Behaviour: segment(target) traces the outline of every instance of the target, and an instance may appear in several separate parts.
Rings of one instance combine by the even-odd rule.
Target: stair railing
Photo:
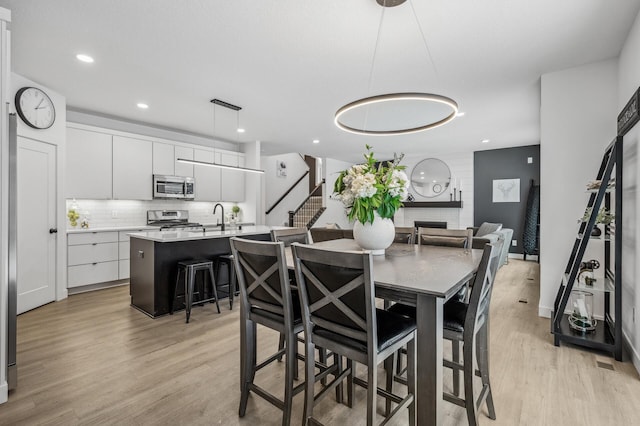
[[[269,214],[279,203],[283,201],[292,190],[309,174],[309,170],[307,170],[299,179],[294,182],[286,192],[268,209],[267,210],[265,214]]]
[[[295,210],[289,212],[289,218],[288,225],[292,227],[294,226],[296,215],[302,215],[307,216],[311,218],[309,222],[304,225],[309,229],[318,218],[320,214],[324,211],[322,203],[319,207],[314,205],[310,201],[312,196],[316,196],[322,193],[322,188],[325,182],[325,179],[321,179],[323,180],[318,184]]]

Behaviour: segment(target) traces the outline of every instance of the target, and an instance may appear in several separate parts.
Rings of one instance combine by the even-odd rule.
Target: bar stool
[[[208,298],[204,298],[206,284],[205,277],[203,277],[203,290],[202,295],[203,299],[197,301],[196,303],[205,303],[215,300],[216,306],[219,314],[221,312],[218,302],[218,298],[215,279],[213,272],[213,262],[205,259],[197,259],[178,262],[178,269],[173,300],[171,304],[170,314],[173,314],[174,304],[178,294],[178,289],[180,286],[180,276],[184,274],[184,290],[186,317],[186,323],[189,323],[194,294],[194,290],[196,275],[198,271],[208,271],[213,291],[213,297]]]
[[[229,280],[227,285],[222,285],[219,287],[227,287],[229,296],[230,310],[232,310],[233,306],[234,297],[237,291],[237,283],[236,274],[234,266],[234,259],[232,254],[226,254],[218,256],[215,260],[216,266],[216,270],[215,275],[217,282],[220,282],[219,277],[220,279],[221,268],[226,265],[227,271],[227,275]]]

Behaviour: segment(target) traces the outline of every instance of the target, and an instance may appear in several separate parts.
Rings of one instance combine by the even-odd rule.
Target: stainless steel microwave
[[[194,200],[194,178],[190,177],[159,175],[153,175],[153,199],[177,199]]]

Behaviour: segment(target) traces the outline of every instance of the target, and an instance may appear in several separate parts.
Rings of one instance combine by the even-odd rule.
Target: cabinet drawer
[[[118,280],[118,261],[113,261],[111,262],[103,262],[92,264],[73,266],[68,267],[68,288],[69,288],[93,284],[103,282]]]
[[[91,232],[87,233],[68,234],[68,246],[74,245],[91,244],[95,243],[118,242],[118,232]]]
[[[112,243],[104,243],[100,244],[96,243],[92,244],[78,245],[68,247],[68,266],[96,263],[99,262],[118,261],[118,243],[114,242]]]
[[[118,252],[119,250],[119,254],[118,259],[120,260],[129,259],[130,257],[130,243],[129,241],[123,242],[122,241],[118,243],[119,247]]]
[[[120,260],[119,263],[119,279],[126,279],[130,278],[130,261],[131,260],[128,259],[124,260]]]

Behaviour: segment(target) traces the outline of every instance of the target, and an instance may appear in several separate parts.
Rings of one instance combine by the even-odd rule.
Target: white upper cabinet
[[[112,199],[112,136],[108,134],[72,128],[67,128],[66,163],[66,197],[82,199]]]
[[[142,140],[119,136],[113,136],[113,199],[132,200],[152,200],[153,145],[152,141]]]
[[[153,142],[153,174],[164,175],[168,175],[170,176],[175,175],[175,168],[174,145],[165,143]]]
[[[221,169],[221,198],[223,201],[236,202],[240,202],[245,200],[245,176],[246,172],[226,169]],[[228,153],[222,152],[220,158],[220,163],[226,165],[244,167],[244,154]]]
[[[191,160],[195,159],[194,158],[194,150],[195,149],[176,145],[175,148],[175,155],[174,159],[175,165],[175,175],[178,176],[194,177],[194,168],[193,164],[182,163],[175,161],[179,158]],[[196,183],[197,186],[197,180]]]
[[[221,169],[202,165],[194,165],[195,191],[195,201],[221,201]],[[212,163],[219,162],[219,158],[220,154],[204,150],[194,149],[194,160]]]

